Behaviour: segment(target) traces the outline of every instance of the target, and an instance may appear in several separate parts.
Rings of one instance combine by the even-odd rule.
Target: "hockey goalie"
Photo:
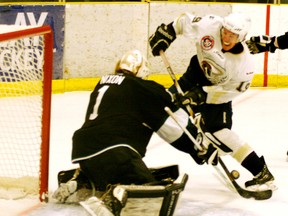
[[[168,175],[168,182],[166,177],[159,177],[157,169],[151,172],[143,160],[146,154],[148,145],[154,133],[176,149],[189,154],[198,164],[217,164],[218,150],[211,142],[204,142],[206,136],[192,122],[188,113],[182,108],[177,106],[173,98],[161,84],[145,79],[149,74],[149,63],[139,50],[132,50],[125,53],[116,64],[114,74],[102,76],[90,96],[84,123],[79,129],[74,132],[72,139],[72,163],[79,164],[81,172],[94,184],[84,183],[97,191],[101,191],[105,193],[97,195],[93,193],[93,197],[80,203],[86,209],[91,213],[98,212],[103,203],[108,209],[104,215],[110,213],[118,216],[122,208],[123,215],[126,207],[130,205],[129,199],[134,205],[136,199],[141,204],[154,198],[158,200],[151,203],[161,203],[158,210],[160,215],[172,215],[176,204],[179,193],[183,190],[188,177],[185,173],[182,177]],[[54,197],[61,202],[68,202],[75,191],[79,189],[78,182],[69,180],[55,192]],[[180,127],[165,110],[169,108],[171,112],[178,120]],[[151,210],[155,204],[151,205],[147,210]],[[183,128],[188,131],[189,135],[184,132]],[[205,148],[199,148],[200,145],[205,145]],[[140,214],[135,213],[135,215],[143,215],[142,210]]]

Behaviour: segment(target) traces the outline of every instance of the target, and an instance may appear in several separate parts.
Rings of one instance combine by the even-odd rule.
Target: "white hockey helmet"
[[[225,17],[224,16],[223,27],[226,29],[234,33],[239,35],[239,42],[241,42],[246,39],[245,38],[247,34],[250,29],[251,24],[251,20],[249,16],[236,12],[234,12]]]
[[[147,77],[148,76],[150,72],[148,64],[148,62],[146,59],[139,50],[131,50],[124,54],[121,59],[118,66],[120,70],[125,70],[130,72],[135,75],[135,76],[143,79]]]

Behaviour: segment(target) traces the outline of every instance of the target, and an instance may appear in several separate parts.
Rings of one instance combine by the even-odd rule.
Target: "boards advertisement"
[[[54,46],[53,67],[53,79],[63,79],[63,62],[64,40],[64,25],[65,5],[8,5],[2,6],[0,6],[0,25],[8,25],[29,26],[39,26],[50,25],[53,31],[54,35]],[[1,56],[4,57],[4,55]]]

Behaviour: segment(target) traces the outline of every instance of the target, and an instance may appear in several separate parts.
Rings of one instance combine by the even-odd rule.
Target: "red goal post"
[[[50,127],[51,99],[51,94],[53,63],[53,32],[50,26],[22,28],[18,29],[14,26],[16,30],[10,30],[6,33],[0,33],[0,136],[0,198],[17,198],[26,196],[29,194],[38,194],[41,201],[47,201],[48,197],[49,155]],[[13,195],[15,188],[19,191]]]

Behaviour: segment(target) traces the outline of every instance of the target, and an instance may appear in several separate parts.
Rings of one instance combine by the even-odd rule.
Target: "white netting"
[[[0,198],[11,198],[10,193],[18,188],[21,194],[15,197],[17,198],[29,193],[37,194],[39,190],[40,162],[41,156],[40,152],[41,146],[42,114],[43,76],[43,36],[30,37],[2,42],[0,40]]]

